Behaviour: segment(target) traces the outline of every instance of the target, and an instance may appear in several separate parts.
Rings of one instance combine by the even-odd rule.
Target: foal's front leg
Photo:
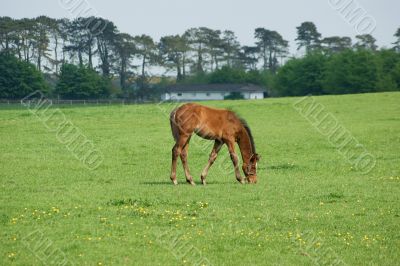
[[[236,179],[242,184],[246,183],[245,182],[243,178],[241,176],[239,168],[239,160],[237,155],[235,152],[235,142],[227,142],[227,144],[231,159],[233,163],[235,172]]]
[[[220,140],[215,140],[215,141],[211,154],[210,154],[208,163],[202,172],[201,176],[201,180],[203,185],[206,185],[206,177],[210,168],[215,161],[217,157],[218,153],[223,145],[223,142],[219,141]]]

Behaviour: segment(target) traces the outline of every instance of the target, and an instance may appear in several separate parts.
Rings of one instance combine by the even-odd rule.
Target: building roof
[[[193,84],[189,85],[183,84],[179,84],[177,85],[173,85],[166,88],[166,92],[179,92],[177,93],[186,92],[263,92],[266,90],[262,87],[257,85],[251,84],[197,84],[199,85]]]

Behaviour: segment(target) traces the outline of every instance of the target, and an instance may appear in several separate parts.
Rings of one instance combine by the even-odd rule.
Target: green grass
[[[213,265],[292,265],[331,262],[337,258],[350,265],[378,264],[383,265],[398,265],[400,257],[400,93],[316,97],[317,101],[325,106],[377,160],[376,168],[366,175],[359,172],[305,119],[292,107],[297,98],[269,99],[258,101],[229,101],[204,103],[210,106],[232,108],[247,120],[252,129],[258,152],[262,157],[259,164],[258,185],[241,185],[236,182],[225,146],[209,174],[207,187],[186,185],[180,161],[178,175],[179,186],[174,187],[169,181],[171,148],[173,144],[167,115],[156,105],[61,108],[65,116],[87,136],[104,155],[104,161],[96,170],[90,171],[63,145],[58,142],[54,132],[49,132],[38,119],[25,109],[0,109],[0,265],[36,265],[54,259],[54,255],[43,256],[43,249],[33,237],[42,234],[42,239],[51,244],[51,249],[77,265],[119,264],[132,265],[188,265],[204,257]],[[201,170],[206,164],[212,143],[195,137],[189,151],[189,164],[198,184]],[[162,109],[170,110],[172,106],[163,104]]]

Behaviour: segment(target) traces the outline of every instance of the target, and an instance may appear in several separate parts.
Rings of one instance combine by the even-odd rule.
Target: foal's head
[[[253,154],[250,159],[249,163],[246,165],[247,164],[243,164],[243,171],[246,177],[246,180],[250,183],[256,183],[257,181],[257,162],[259,161],[260,157],[258,154]]]

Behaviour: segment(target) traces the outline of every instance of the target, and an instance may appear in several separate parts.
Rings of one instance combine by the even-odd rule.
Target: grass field
[[[252,129],[258,153],[262,156],[259,166],[258,183],[254,185],[240,185],[234,178],[225,146],[209,174],[207,187],[199,185],[192,187],[186,184],[180,161],[178,175],[179,186],[174,187],[169,180],[172,139],[167,115],[161,109],[170,110],[170,105],[111,106],[99,107],[65,107],[60,110],[104,154],[104,161],[96,170],[88,170],[57,138],[55,133],[47,130],[39,119],[23,108],[3,108],[0,112],[0,265],[74,264],[79,265],[189,265],[193,264],[234,265],[310,265],[314,264],[383,265],[400,265],[400,93],[315,97],[376,159],[376,167],[366,175],[358,171],[292,106],[298,98],[267,99],[260,101],[229,101],[204,103],[210,106],[231,108],[245,118]],[[212,143],[195,137],[189,151],[189,165],[198,185],[201,171],[206,164]]]

